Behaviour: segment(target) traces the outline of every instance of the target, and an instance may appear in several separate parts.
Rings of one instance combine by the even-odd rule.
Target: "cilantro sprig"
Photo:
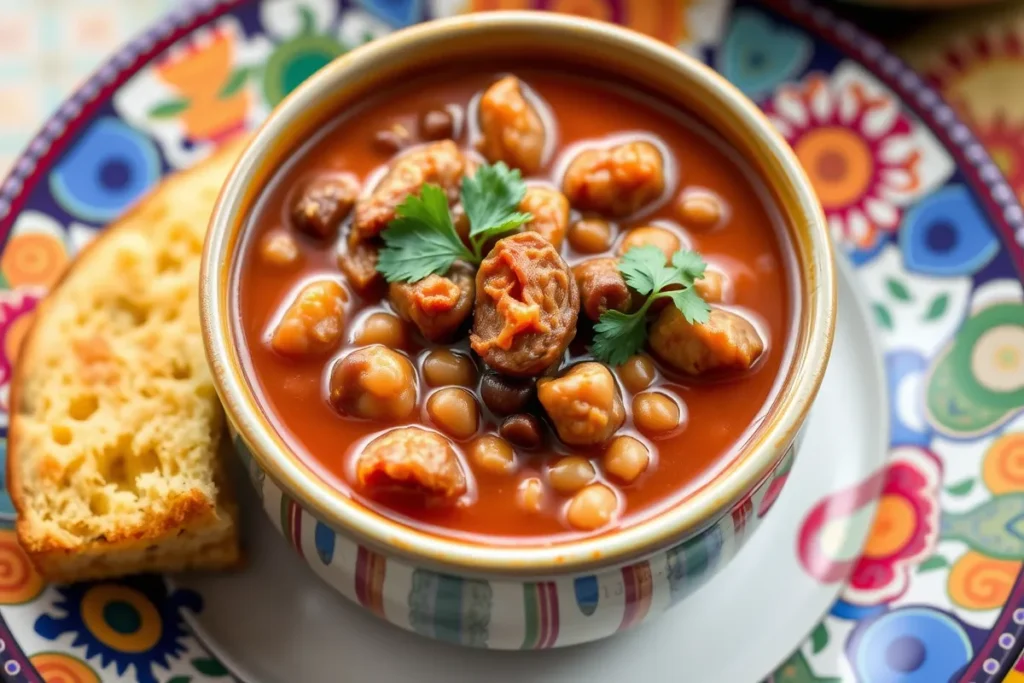
[[[486,255],[482,253],[484,245],[493,238],[515,230],[532,219],[531,214],[518,211],[518,207],[526,193],[526,186],[518,170],[511,170],[502,162],[492,165],[480,165],[474,174],[462,179],[460,198],[470,226],[468,247],[455,230],[445,192],[435,184],[424,185],[419,196],[410,195],[396,208],[396,217],[382,233],[384,247],[379,254],[377,269],[388,282],[404,281],[414,282],[433,274],[444,274],[457,259],[476,264]]]
[[[673,254],[670,264],[666,265],[664,252],[652,245],[632,247],[620,260],[618,267],[627,284],[646,299],[641,307],[631,314],[611,309],[603,313],[594,327],[595,336],[590,351],[599,360],[614,366],[621,364],[641,349],[647,337],[647,314],[654,301],[667,297],[691,324],[706,323],[711,309],[694,288],[694,283],[705,275],[706,263],[695,251],[678,251]]]

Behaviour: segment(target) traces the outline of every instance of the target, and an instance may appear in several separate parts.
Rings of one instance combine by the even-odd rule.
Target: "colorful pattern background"
[[[133,59],[117,60],[51,121],[0,193],[0,231],[7,235],[0,262],[0,407],[6,408],[10,370],[33,307],[79,248],[169,170],[194,163],[230,132],[251,125],[302,78],[340,52],[425,14],[526,6],[585,14],[634,26],[707,60],[761,104],[802,160],[823,202],[834,236],[856,262],[884,344],[893,408],[891,464],[856,488],[830,493],[803,521],[795,547],[810,578],[827,584],[850,578],[843,595],[809,639],[770,679],[776,681],[995,681],[1024,634],[1024,416],[1024,292],[1018,278],[1024,232],[1024,102],[1004,99],[1018,95],[1024,23],[1008,18],[906,52],[957,111],[947,108],[880,46],[803,3],[771,2],[770,7],[717,1],[643,2],[528,0],[361,1],[342,14],[333,0],[265,0],[247,2],[171,47],[106,99],[106,87]],[[0,633],[3,672],[9,680],[129,680],[183,683],[227,678],[226,671],[185,631],[181,610],[202,610],[202,597],[152,578],[70,587],[43,586],[6,529],[0,534],[0,614],[17,634]],[[0,155],[24,145],[24,122],[39,122],[89,67],[88,49],[104,54],[132,20],[171,2],[61,2],[17,3],[0,0],[0,101],[15,103],[0,114]],[[862,557],[829,542],[834,525],[848,523],[880,494],[879,511]],[[85,107],[89,121],[57,155],[49,147]],[[46,171],[43,182],[22,193],[38,162]],[[962,116],[992,153],[992,161],[955,114]],[[161,38],[153,32],[132,47],[142,52]],[[82,59],[61,49],[81,40]],[[0,512],[10,521],[10,501],[0,495]],[[28,92],[32,81],[57,84]]]

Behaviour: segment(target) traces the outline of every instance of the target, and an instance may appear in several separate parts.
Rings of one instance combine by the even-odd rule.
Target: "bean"
[[[502,438],[492,435],[484,435],[474,440],[468,448],[469,458],[474,465],[482,470],[491,474],[504,475],[515,471],[516,467],[515,453],[511,445]]]
[[[603,457],[604,468],[607,473],[626,484],[632,483],[648,468],[650,457],[647,447],[641,441],[629,436],[618,436],[612,441]]]
[[[522,411],[531,399],[534,387],[534,380],[513,378],[494,373],[486,373],[482,379],[480,389],[481,397],[484,403],[495,415],[504,416],[514,414]]]
[[[476,382],[476,368],[472,359],[463,354],[453,352],[446,349],[436,349],[427,355],[423,363],[423,375],[428,385],[432,387],[450,385],[470,387]]]
[[[542,510],[544,499],[544,486],[542,481],[534,476],[521,481],[517,490],[517,503],[524,512],[535,514]]]
[[[448,387],[439,390],[431,395],[427,402],[426,410],[431,419],[441,430],[458,439],[464,439],[473,435],[477,429],[479,411],[473,395],[465,389],[452,387]]]
[[[508,417],[502,423],[500,429],[501,435],[510,442],[524,449],[535,449],[542,443],[543,437],[542,428],[539,420],[531,414],[517,414]]]
[[[642,391],[650,386],[653,382],[657,373],[654,361],[647,354],[636,354],[627,359],[618,369],[619,377],[628,391],[635,393]]]
[[[402,349],[406,347],[408,339],[404,323],[393,314],[381,312],[375,312],[365,318],[353,341],[358,345],[363,346],[375,344],[380,344],[393,349]]]
[[[579,456],[566,456],[549,466],[547,471],[548,481],[557,492],[564,495],[570,495],[580,490],[592,481],[597,476],[593,465],[589,459]]]
[[[293,236],[282,230],[274,230],[265,234],[260,243],[259,251],[262,261],[268,265],[280,268],[288,268],[295,265],[299,262],[301,255],[298,244]]]
[[[606,251],[611,245],[613,231],[611,225],[608,221],[597,218],[585,218],[578,221],[571,226],[568,233],[568,240],[573,249],[581,253],[594,254]]]
[[[665,255],[667,263],[671,258],[673,254],[681,248],[681,242],[678,236],[666,228],[655,226],[644,226],[630,230],[620,244],[618,251],[620,255],[625,254],[632,247],[652,245],[658,247]]]
[[[590,485],[576,493],[571,500],[566,511],[567,520],[572,527],[583,531],[592,531],[609,524],[616,515],[618,504],[615,493],[606,485],[597,483]]]
[[[452,138],[454,134],[454,120],[451,114],[447,110],[441,109],[432,109],[423,113],[419,121],[419,129],[421,137],[427,140],[438,140]]]
[[[647,391],[634,396],[632,405],[634,423],[640,431],[650,434],[662,434],[672,431],[679,425],[681,418],[681,412],[678,404],[666,395],[661,393]]]

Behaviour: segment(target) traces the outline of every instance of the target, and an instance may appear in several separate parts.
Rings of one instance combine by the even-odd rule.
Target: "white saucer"
[[[806,572],[798,556],[798,538],[807,542],[803,521],[828,495],[860,485],[885,464],[888,439],[888,401],[880,353],[870,333],[873,328],[864,306],[858,299],[849,267],[843,262],[841,269],[839,316],[832,359],[801,448],[784,489],[761,526],[734,561],[695,594],[652,623],[603,641],[559,650],[527,652],[503,652],[472,650],[435,642],[390,626],[330,590],[292,551],[260,509],[250,486],[242,499],[250,565],[240,575],[180,577],[175,582],[202,595],[204,607],[198,614],[182,611],[199,638],[235,675],[248,683],[373,682],[479,683],[579,681],[620,683],[627,680],[753,683],[770,674],[805,638],[838,595],[842,576],[829,576],[830,583],[821,583]],[[857,558],[874,513],[874,499],[822,530],[819,541],[838,560]]]

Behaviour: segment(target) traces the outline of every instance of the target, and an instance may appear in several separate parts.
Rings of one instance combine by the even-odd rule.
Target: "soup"
[[[684,500],[727,465],[759,427],[785,374],[797,311],[791,252],[767,193],[728,145],[686,113],[662,107],[646,94],[596,77],[529,68],[480,67],[420,77],[376,94],[324,127],[275,175],[248,220],[232,275],[236,338],[261,407],[289,446],[323,478],[364,505],[397,521],[446,536],[484,538],[493,543],[549,542],[599,534],[634,523]]]

